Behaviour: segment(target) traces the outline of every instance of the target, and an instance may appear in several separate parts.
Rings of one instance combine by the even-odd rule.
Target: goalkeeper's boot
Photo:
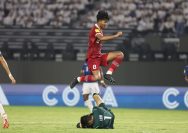
[[[79,83],[77,79],[77,78],[76,76],[70,84],[70,87],[71,89],[75,87],[77,83],[78,84]]]
[[[113,75],[108,74],[104,74],[104,78],[108,81],[113,84],[115,84],[115,81],[113,77],[111,76]]]

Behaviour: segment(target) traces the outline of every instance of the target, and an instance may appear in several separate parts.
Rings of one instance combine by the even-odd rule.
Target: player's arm
[[[9,67],[6,61],[2,55],[0,57],[0,62],[3,67],[5,70],[7,74],[12,82],[12,83],[16,83],[16,81],[12,75],[10,71]]]
[[[122,36],[123,33],[122,32],[118,32],[114,35],[110,35],[104,36],[101,34],[96,34],[96,37],[101,41],[106,41],[115,39],[121,36]]]
[[[100,98],[99,94],[93,94],[93,98],[95,101],[98,107],[101,103],[103,103],[103,101],[101,97]]]

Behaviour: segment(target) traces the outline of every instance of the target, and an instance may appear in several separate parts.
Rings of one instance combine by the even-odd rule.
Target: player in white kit
[[[12,75],[9,68],[7,63],[3,56],[2,55],[0,50],[0,64],[2,65],[10,79],[13,84],[17,83],[16,82],[16,81]],[[8,128],[9,126],[8,118],[6,113],[0,100],[0,114],[2,118],[3,122],[3,128]]]
[[[106,88],[106,83],[105,85],[104,80],[101,80],[100,83],[96,82],[98,81],[94,82],[84,82],[83,85],[82,92],[84,101],[86,106],[89,108],[90,112],[92,112],[93,106],[93,105],[90,99],[89,100],[89,95],[92,94],[92,95],[97,94],[99,94],[100,93],[99,84],[103,86],[104,87]],[[88,70],[88,66],[86,62],[85,62],[82,67],[82,70],[81,71],[83,75],[88,76],[86,75],[91,75],[91,73],[89,69]],[[101,72],[102,74],[102,71]]]

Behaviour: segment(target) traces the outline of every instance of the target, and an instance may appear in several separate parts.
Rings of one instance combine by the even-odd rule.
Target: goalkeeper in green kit
[[[112,114],[111,110],[106,107],[101,98],[98,94],[93,94],[93,97],[96,102],[96,104],[99,106],[94,107],[91,114],[85,115],[80,118],[80,122],[78,123],[77,124],[77,128],[87,128],[104,129],[111,129],[115,128],[113,126],[115,117],[113,113]]]

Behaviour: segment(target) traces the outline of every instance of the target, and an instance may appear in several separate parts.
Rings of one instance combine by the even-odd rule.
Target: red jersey
[[[90,58],[94,58],[101,57],[102,55],[101,51],[102,45],[101,41],[98,39],[96,37],[97,34],[101,34],[103,36],[102,30],[100,28],[96,23],[91,29],[89,33],[89,41],[88,45],[89,45],[87,53],[87,59]]]

